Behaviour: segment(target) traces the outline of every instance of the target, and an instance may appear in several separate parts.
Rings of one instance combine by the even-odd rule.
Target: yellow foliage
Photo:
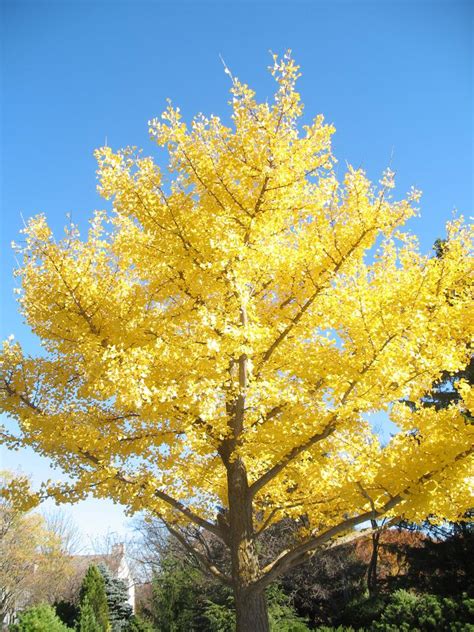
[[[441,258],[421,254],[416,239],[399,229],[415,214],[419,192],[411,190],[403,200],[393,200],[394,173],[387,169],[377,188],[361,169],[349,168],[341,183],[337,180],[331,148],[332,127],[319,115],[306,127],[298,124],[304,108],[295,87],[299,69],[288,55],[270,69],[278,85],[273,103],[258,103],[252,89],[231,76],[232,126],[225,126],[218,117],[198,115],[188,126],[171,103],[160,119],[150,121],[150,136],[170,153],[169,172],[164,175],[152,160],[131,148],[116,152],[107,146],[97,150],[99,192],[113,203],[113,213],[96,212],[85,240],[71,224],[62,240],[55,240],[43,214],[27,224],[19,274],[21,312],[48,352],[41,358],[26,357],[17,343],[3,344],[1,408],[21,423],[21,443],[49,456],[78,483],[67,488],[48,487],[60,501],[71,501],[91,490],[96,496],[111,497],[133,511],[147,509],[173,521],[186,517],[176,503],[183,502],[194,515],[207,520],[228,503],[228,481],[223,450],[230,449],[229,461],[240,459],[255,490],[254,515],[261,521],[305,514],[317,533],[370,510],[417,520],[433,513],[454,520],[472,504],[468,488],[469,462],[474,434],[459,405],[442,411],[420,407],[415,412],[400,400],[419,402],[444,370],[457,371],[468,363],[473,329],[470,281],[472,232],[460,219],[448,224],[446,244]],[[387,410],[401,431],[383,447],[365,415]],[[468,384],[458,387],[470,410]]]

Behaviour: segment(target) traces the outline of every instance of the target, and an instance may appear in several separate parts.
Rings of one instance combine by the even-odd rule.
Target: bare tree
[[[75,523],[70,513],[63,508],[60,509],[50,510],[42,512],[46,527],[49,531],[55,534],[60,540],[62,549],[65,554],[72,555],[81,554],[84,550],[84,543],[79,529]]]

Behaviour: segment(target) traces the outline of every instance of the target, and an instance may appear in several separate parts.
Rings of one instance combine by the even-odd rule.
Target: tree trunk
[[[264,592],[256,593],[257,592],[243,593],[234,590],[235,594],[236,622],[236,628],[237,632],[270,632],[269,624],[266,597]]]
[[[237,622],[236,628],[238,632],[269,632],[269,625],[266,599],[264,591],[258,592],[252,589],[252,585],[259,577],[259,562],[254,539],[252,508],[252,504],[248,488],[248,481],[245,466],[239,457],[227,463],[227,469],[229,504],[229,538],[232,566],[232,573]]]
[[[380,532],[372,534],[372,550],[371,557],[368,568],[367,573],[367,584],[369,593],[372,597],[377,591],[377,568],[379,549]]]

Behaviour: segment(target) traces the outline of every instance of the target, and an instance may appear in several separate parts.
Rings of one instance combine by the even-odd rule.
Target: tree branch
[[[161,490],[155,489],[154,494],[155,496],[175,509],[185,516],[190,521],[212,533],[225,542],[225,538],[219,526],[208,521],[197,514],[180,502]],[[137,485],[138,483],[126,475],[117,471],[113,478],[127,484]],[[95,464],[100,464],[100,461],[92,454],[90,452],[79,449],[80,453]]]
[[[197,514],[180,502],[161,490],[155,490],[154,495],[161,500],[169,505],[182,514],[190,521],[212,533],[224,542],[226,539],[219,526],[208,521]],[[10,396],[18,396],[23,403],[38,415],[48,416],[48,413],[38,406],[33,403],[27,394],[17,392],[6,379],[5,381],[5,388]],[[81,456],[91,463],[102,468],[102,464],[99,458],[89,451],[85,450],[78,446],[77,451]],[[129,485],[131,484],[135,485],[138,483],[120,471],[117,471],[113,478]]]
[[[208,557],[193,546],[184,536],[180,531],[172,526],[167,521],[160,517],[161,520],[170,534],[178,540],[187,551],[191,553],[191,554],[206,571],[227,585],[232,586],[232,579],[215,566],[208,558]]]
[[[271,468],[250,486],[250,492],[253,497],[264,486],[282,471],[286,466],[290,462],[296,458],[303,452],[311,447],[316,443],[328,437],[335,431],[335,427],[334,423],[338,414],[334,414],[324,430],[313,435],[301,445],[295,447],[283,457]],[[360,376],[363,376],[367,372],[396,334],[392,334],[386,339],[372,359],[360,371]],[[359,382],[359,380],[353,380],[342,397],[339,406],[343,406],[347,401],[352,391]],[[315,389],[317,389],[323,383],[320,379]]]
[[[303,443],[295,447],[280,459],[281,460],[268,470],[258,479],[251,484],[249,490],[251,497],[254,497],[262,488],[282,471],[288,464],[290,462],[296,458],[303,452],[311,447],[315,444],[331,435],[335,430],[335,424],[333,426],[334,416],[323,431],[313,435]]]
[[[159,498],[177,510],[185,516],[192,522],[212,533],[225,542],[226,539],[219,526],[208,521],[196,514],[191,510],[179,501],[173,498],[161,490],[155,490],[154,495]]]
[[[262,570],[262,576],[253,584],[256,590],[262,589],[283,573],[300,563],[311,552],[329,542],[338,535],[364,522],[382,517],[389,511],[405,500],[413,486],[425,483],[448,467],[447,464],[440,469],[426,473],[411,485],[385,503],[377,510],[373,507],[368,511],[348,519],[317,536],[308,539],[290,550],[285,550],[271,563]],[[357,538],[359,534],[349,534],[343,538],[338,539],[330,548],[347,542]],[[457,455],[453,461],[458,461],[474,452],[474,445],[470,447]],[[384,528],[396,519],[394,518],[385,523]],[[367,530],[366,535],[371,532]]]
[[[263,355],[259,369],[256,375],[260,374],[262,366],[268,361],[278,347],[298,323],[320,293],[327,285],[327,280],[326,282],[316,287],[315,292],[308,298],[294,318],[290,320],[289,324],[286,327],[273,342]],[[329,274],[329,278],[337,273],[342,265],[360,244],[370,230],[370,229],[363,230],[358,239],[354,242],[345,255],[341,256],[340,260],[335,266],[333,270]]]
[[[313,551],[327,543],[338,535],[370,519],[374,516],[373,510],[350,518],[335,526],[318,536],[309,539],[303,542],[292,549],[283,551],[274,561],[263,569],[261,577],[254,584],[255,589],[262,589],[283,573],[289,570],[298,564]],[[404,498],[400,494],[389,501],[377,512],[377,516],[381,516],[401,502]],[[341,538],[335,542],[333,546],[338,546],[358,537],[363,537],[358,534],[349,534],[352,538],[347,537]],[[367,530],[364,535],[368,534]]]

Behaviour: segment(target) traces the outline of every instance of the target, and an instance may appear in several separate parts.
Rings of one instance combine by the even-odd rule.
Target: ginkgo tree
[[[150,121],[150,136],[170,154],[166,172],[133,148],[116,151],[107,146],[96,151],[100,194],[114,203],[112,212],[95,212],[85,239],[72,224],[57,241],[42,214],[30,220],[23,233],[20,304],[25,319],[42,342],[45,354],[30,358],[13,339],[3,344],[0,408],[19,422],[19,434],[3,430],[4,440],[45,454],[71,478],[69,484],[46,482],[37,495],[52,495],[60,502],[73,502],[89,493],[113,499],[134,512],[143,510],[161,518],[173,534],[215,575],[233,587],[239,632],[269,630],[264,591],[269,583],[322,547],[334,546],[359,535],[358,525],[379,519],[420,521],[428,515],[455,520],[470,506],[469,468],[474,432],[466,411],[472,407],[472,393],[466,380],[455,383],[461,400],[442,410],[417,404],[445,371],[457,372],[469,362],[474,313],[470,306],[471,233],[461,218],[449,224],[441,258],[421,254],[416,238],[399,229],[415,214],[419,192],[412,189],[404,200],[393,200],[394,174],[388,169],[375,187],[362,170],[349,167],[341,183],[336,177],[330,143],[334,128],[318,116],[308,125],[300,125],[303,107],[295,87],[299,68],[288,53],[270,68],[277,85],[273,102],[258,103],[254,91],[230,74],[232,124],[199,114],[188,126],[171,103],[160,119]],[[301,526],[297,540],[268,563],[258,559],[258,537],[282,518],[292,518]],[[208,531],[229,550],[230,571],[209,560],[200,533]],[[380,411],[387,413],[399,429],[384,446],[369,422],[368,414]],[[188,539],[190,525],[197,538]]]

